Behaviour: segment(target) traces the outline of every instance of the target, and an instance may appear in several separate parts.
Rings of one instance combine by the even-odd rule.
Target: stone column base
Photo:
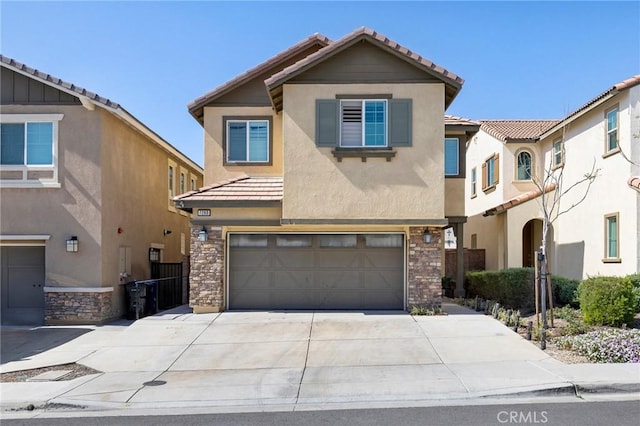
[[[99,287],[95,288],[87,287],[44,287],[44,293],[45,299],[44,320],[46,325],[73,324],[101,324],[115,319],[119,316],[113,313],[115,312],[112,305],[113,287]]]

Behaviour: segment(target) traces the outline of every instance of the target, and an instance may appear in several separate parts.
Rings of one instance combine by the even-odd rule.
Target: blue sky
[[[203,165],[203,129],[189,114],[186,106],[189,102],[317,31],[335,40],[361,26],[369,27],[466,79],[463,89],[446,113],[475,119],[496,118],[560,118],[614,84],[640,72],[640,2],[513,2],[461,1],[363,2],[358,1],[290,2],[147,1],[17,2],[2,0],[0,4],[0,51],[5,55],[115,101],[199,164]]]

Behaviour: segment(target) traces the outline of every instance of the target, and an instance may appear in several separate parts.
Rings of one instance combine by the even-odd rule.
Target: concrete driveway
[[[35,393],[43,401],[90,406],[128,407],[253,406],[287,409],[314,408],[366,402],[400,402],[441,399],[462,399],[549,389],[574,389],[572,380],[594,372],[583,370],[568,372],[567,366],[550,358],[543,352],[494,319],[448,304],[449,316],[414,317],[401,312],[233,312],[195,315],[183,308],[139,320],[125,327],[98,328],[60,346],[22,360],[3,363],[2,372],[45,365],[48,360],[73,360],[104,373],[64,382],[38,383],[38,392],[33,392],[34,383],[2,383],[2,405],[29,402]],[[610,369],[603,381],[637,375],[638,368],[624,365]]]

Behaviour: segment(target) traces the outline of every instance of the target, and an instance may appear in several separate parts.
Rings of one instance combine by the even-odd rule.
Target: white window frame
[[[270,157],[271,145],[271,137],[270,120],[266,119],[237,119],[226,119],[224,124],[226,128],[225,133],[226,137],[225,144],[226,149],[225,154],[225,162],[228,164],[251,164],[268,165],[271,161]],[[267,156],[266,160],[249,160],[250,154],[250,140],[249,136],[250,128],[249,123],[266,123],[267,129]],[[247,157],[243,160],[229,160],[230,149],[229,140],[230,135],[229,126],[233,123],[246,123],[246,153]]]
[[[370,148],[374,149],[379,148],[385,148],[389,146],[389,108],[387,99],[341,99],[339,106],[339,121],[340,127],[339,131],[340,147],[343,148]],[[365,145],[366,132],[365,111],[366,102],[381,102],[384,104],[385,118],[385,132],[384,137],[385,141],[384,145]],[[343,102],[361,102],[361,130],[360,145],[344,145],[342,140],[343,128]]]
[[[52,165],[0,165],[0,172],[22,172],[22,179],[0,179],[0,185],[4,188],[19,188],[23,187],[36,188],[60,188],[59,175],[58,147],[59,139],[59,122],[64,118],[64,114],[0,114],[0,123],[52,123]],[[33,171],[52,171],[52,178],[33,179],[29,180],[27,175]]]
[[[527,149],[522,149],[517,151],[515,159],[515,180],[521,182],[528,182],[533,179],[534,161],[533,153]],[[525,179],[520,179],[519,172],[519,168],[520,164],[519,160],[520,156],[525,153],[529,155],[530,163],[529,177]]]
[[[471,170],[471,196],[472,198],[476,196],[477,196],[477,169],[478,168],[474,167]]]
[[[177,163],[169,158],[168,163],[166,175],[166,182],[168,193],[168,207],[169,211],[176,212],[177,211],[173,202],[173,197],[175,196],[176,178],[178,171]],[[171,177],[171,171],[173,171],[172,178]]]
[[[619,211],[615,213],[611,213],[604,216],[604,256],[603,261],[606,263],[618,263],[621,261],[620,254],[620,218]],[[615,234],[616,251],[615,256],[610,256],[610,244],[609,225],[611,219],[614,219],[616,224],[616,236]]]
[[[552,167],[557,168],[563,166],[564,162],[564,144],[561,138],[553,142],[552,147]],[[558,159],[559,156],[559,161]]]
[[[619,110],[617,105],[605,111],[605,154],[614,153],[620,151],[619,130]],[[611,113],[615,113],[615,126],[612,130],[608,128],[609,116]],[[614,133],[616,142],[615,147],[612,148],[610,145],[610,134]]]
[[[445,146],[444,152],[445,160],[445,176],[459,176],[460,172],[460,154],[459,145],[460,143],[459,138],[455,137],[446,137],[444,142]],[[455,173],[447,173],[446,170],[446,147],[447,141],[455,141],[456,151],[455,149],[456,157],[456,169]]]

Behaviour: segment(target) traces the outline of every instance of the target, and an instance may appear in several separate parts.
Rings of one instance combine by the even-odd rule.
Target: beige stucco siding
[[[131,247],[131,279],[150,279],[149,250],[152,244],[162,248],[162,262],[181,262],[184,255],[188,255],[190,234],[189,222],[190,216],[180,210],[172,209],[168,196],[168,166],[169,158],[176,166],[174,187],[177,195],[179,191],[179,180],[180,172],[185,172],[187,180],[190,175],[198,177],[197,185],[202,183],[199,172],[193,169],[176,157],[171,156],[164,150],[128,125],[107,112],[102,112],[103,125],[102,129],[104,162],[102,170],[104,203],[102,221],[103,281],[114,285],[119,283],[119,255],[120,247]],[[163,230],[171,230],[170,234],[164,236]]]
[[[321,84],[292,84],[284,86],[284,108],[282,114],[283,137],[287,140],[284,149],[284,187],[283,218],[288,219],[399,219],[444,218],[443,144],[444,136],[443,116],[444,94],[444,84],[357,84],[343,85]],[[383,159],[369,159],[364,163],[358,158],[347,158],[340,162],[331,154],[331,148],[318,148],[315,144],[315,99],[334,99],[339,94],[363,95],[380,93],[391,94],[395,98],[413,98],[413,147],[397,148],[397,156],[388,162]]]
[[[256,176],[282,176],[283,171],[282,146],[282,115],[275,115],[271,107],[204,107],[204,120],[205,174],[205,186],[223,180],[244,174]],[[261,117],[267,116],[272,117],[271,161],[271,165],[225,165],[224,160],[223,117]]]
[[[445,216],[465,216],[465,178],[445,178]]]
[[[632,144],[637,142],[631,133],[632,123],[637,117],[633,118],[630,91],[624,91],[619,96],[572,122],[564,130],[565,150],[564,185],[565,189],[582,178],[595,165],[598,175],[588,193],[586,200],[558,219],[555,225],[555,240],[559,257],[556,262],[558,273],[586,277],[590,275],[623,275],[638,272],[638,201],[640,194],[626,185],[627,180],[633,171],[633,165],[620,153],[609,156],[604,155],[605,145],[605,120],[604,111],[617,104],[619,108],[619,145],[624,153],[632,153]],[[605,233],[604,216],[613,213],[619,213],[620,251],[621,262],[615,263],[602,262],[605,252]],[[578,202],[583,195],[586,185],[565,194],[560,208],[565,209]],[[565,267],[570,258],[582,254],[583,258],[582,268]],[[550,144],[562,135],[559,133],[544,140],[547,164],[551,155]]]
[[[467,216],[471,216],[480,214],[504,201],[504,193],[505,181],[511,182],[513,174],[508,172],[505,175],[504,156],[509,151],[505,148],[505,144],[496,138],[481,130],[476,135],[472,137],[467,146],[466,161],[466,176],[470,183],[465,188],[465,196],[467,201],[465,207]],[[499,181],[494,188],[484,191],[482,187],[482,165],[487,159],[495,153],[499,153]],[[476,169],[477,182],[476,185],[476,196],[472,198],[470,181],[473,167]]]
[[[2,114],[64,114],[63,119],[59,122],[58,143],[58,176],[61,188],[1,188],[0,193],[1,200],[0,207],[0,234],[44,235],[52,236],[46,243],[46,286],[102,286],[102,267],[100,259],[100,248],[102,244],[102,235],[100,231],[102,203],[101,165],[103,160],[100,148],[101,122],[99,114],[88,110],[81,106],[32,106],[2,105]],[[73,235],[78,237],[80,249],[77,253],[66,253],[65,241]]]

